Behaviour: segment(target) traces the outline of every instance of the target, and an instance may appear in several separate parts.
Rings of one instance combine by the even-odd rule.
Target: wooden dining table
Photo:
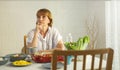
[[[0,68],[0,70],[52,70],[48,68],[45,68],[44,65],[48,64],[46,63],[36,63],[32,61],[32,64],[27,66],[21,67],[17,67],[12,65],[11,62],[6,63],[5,65],[1,65]],[[92,57],[91,56],[87,56],[86,61],[87,59],[86,64],[86,70],[90,70],[91,66],[91,61]],[[79,57],[77,64],[77,70],[82,70],[82,65],[83,63],[81,57]],[[97,69],[99,65],[98,62],[99,62],[99,58],[97,57],[95,57],[95,69]],[[73,70],[73,64],[75,63],[71,62],[71,64],[67,65],[67,70]],[[102,68],[104,68],[101,70],[105,70],[104,69],[106,66],[106,60],[103,60]],[[62,70],[65,68],[61,67],[61,68],[57,70]]]

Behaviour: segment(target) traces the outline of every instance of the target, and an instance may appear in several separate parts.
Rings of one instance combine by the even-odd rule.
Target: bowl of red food
[[[44,63],[51,62],[52,55],[48,53],[36,53],[32,55],[32,60],[35,62],[40,63]]]
[[[32,60],[37,63],[47,63],[51,62],[52,57],[52,53],[47,53],[49,52],[45,53],[39,53],[32,55]],[[63,61],[64,57],[63,59],[63,56],[58,56],[57,59],[59,61]]]

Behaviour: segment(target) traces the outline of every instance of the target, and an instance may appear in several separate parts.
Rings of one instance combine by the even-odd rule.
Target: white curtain
[[[106,47],[110,47],[114,49],[114,55],[113,66],[113,70],[120,70],[120,50],[119,52],[120,48],[120,43],[119,45],[120,39],[119,41],[120,37],[119,39],[120,35],[119,37],[120,31],[118,28],[120,28],[119,24],[120,26],[119,22],[120,22],[118,19],[120,18],[117,16],[120,16],[120,12],[118,12],[120,9],[119,10],[120,7],[118,6],[120,2],[115,0],[111,0],[113,1],[106,1],[105,4],[106,14],[105,12],[106,16]]]

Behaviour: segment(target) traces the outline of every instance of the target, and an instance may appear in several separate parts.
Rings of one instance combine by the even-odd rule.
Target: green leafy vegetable
[[[80,38],[76,41],[78,42],[65,42],[65,45],[68,50],[84,50],[87,46],[89,44],[90,40],[89,36],[85,36],[82,38]]]

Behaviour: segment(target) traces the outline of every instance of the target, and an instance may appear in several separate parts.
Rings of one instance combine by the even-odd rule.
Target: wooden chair
[[[26,46],[27,35],[24,35],[24,45],[22,49],[22,53],[27,54],[28,54],[27,45]]]
[[[98,69],[96,70],[102,70],[102,63],[104,55],[107,56],[106,59],[106,66],[105,70],[112,70],[113,55],[114,52],[113,51],[111,48],[107,48],[103,49],[99,49],[89,50],[85,50],[77,51],[79,50],[74,51],[70,50],[66,51],[68,50],[61,51],[63,50],[59,51],[61,50],[58,51],[58,50],[53,51],[52,64],[52,70],[56,70],[57,64],[57,56],[61,55],[65,57],[64,60],[64,70],[67,70],[67,56],[69,55],[73,55],[74,59],[73,61],[74,65],[73,63],[73,69],[71,70],[76,70],[77,62],[77,57],[78,55],[83,56],[83,61],[82,59],[83,63],[83,64],[81,68],[83,69],[81,70],[87,70],[85,69],[86,67],[86,59],[88,55],[90,55],[92,59],[91,62],[91,69],[89,70],[95,70],[94,67],[94,63],[95,65],[94,61],[96,60],[94,60],[97,54],[98,55],[99,53],[100,57],[99,55],[100,60],[98,65]]]

